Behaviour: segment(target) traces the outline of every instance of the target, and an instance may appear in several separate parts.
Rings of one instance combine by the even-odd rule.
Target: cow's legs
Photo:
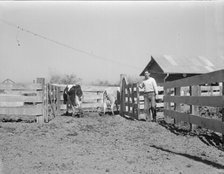
[[[69,108],[68,104],[68,100],[66,103],[66,114],[64,115],[69,115],[68,108]]]
[[[116,102],[116,107],[118,113],[119,111],[118,104]]]
[[[75,116],[75,107],[72,105],[71,104],[72,108],[72,116]]]
[[[114,114],[114,109],[113,111],[114,107],[114,103],[115,102],[111,103],[111,110],[113,116]]]
[[[103,104],[103,110],[104,116],[107,108],[107,103],[105,101]]]

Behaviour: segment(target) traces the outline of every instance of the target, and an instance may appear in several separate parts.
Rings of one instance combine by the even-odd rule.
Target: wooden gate
[[[120,115],[134,119],[138,119],[140,114],[144,113],[144,93],[143,89],[140,88],[138,83],[128,83],[126,76],[127,75],[122,74],[120,78],[120,84],[121,98]],[[157,111],[163,111],[164,107],[163,96],[164,96],[164,92],[162,84],[159,84],[158,87],[158,94],[156,97],[156,107]]]
[[[32,121],[36,121],[40,123],[46,122],[48,121],[47,108],[47,103],[46,91],[45,82],[44,78],[37,78],[37,79],[36,83],[23,84],[21,83],[14,83],[6,84],[8,83],[0,84],[0,120],[12,120],[19,121],[17,120]]]

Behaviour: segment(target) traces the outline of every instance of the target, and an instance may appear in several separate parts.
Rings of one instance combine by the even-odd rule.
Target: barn
[[[2,84],[14,84],[16,83],[12,80],[8,78],[6,79],[3,81],[2,80]]]
[[[151,76],[155,78],[157,82],[158,83],[162,83],[165,81],[171,81],[183,78],[192,76],[206,73],[218,70],[224,69],[224,56],[212,57],[195,56],[195,57],[180,56],[160,55],[158,56],[151,56],[151,59],[147,65],[140,74],[140,76],[144,76],[144,71],[148,70],[151,74]]]

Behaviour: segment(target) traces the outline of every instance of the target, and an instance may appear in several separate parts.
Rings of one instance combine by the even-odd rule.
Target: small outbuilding
[[[224,56],[216,57],[207,57],[199,56],[195,57],[177,56],[161,55],[163,56],[151,56],[151,59],[147,65],[140,74],[140,76],[144,76],[144,73],[147,69],[151,74],[151,76],[155,78],[157,82],[158,83],[162,83],[166,81],[171,81],[183,78],[206,73],[219,70],[224,69]]]

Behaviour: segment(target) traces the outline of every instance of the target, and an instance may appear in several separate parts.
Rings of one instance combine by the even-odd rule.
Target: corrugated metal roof
[[[222,69],[224,69],[224,56],[214,57],[207,57],[199,56],[195,57],[179,56],[161,55],[163,56],[152,56],[151,58],[155,60],[156,63],[160,66],[164,73],[176,74],[177,73],[195,74],[199,74],[206,73]],[[149,63],[146,68],[146,69],[150,69],[151,64]]]

